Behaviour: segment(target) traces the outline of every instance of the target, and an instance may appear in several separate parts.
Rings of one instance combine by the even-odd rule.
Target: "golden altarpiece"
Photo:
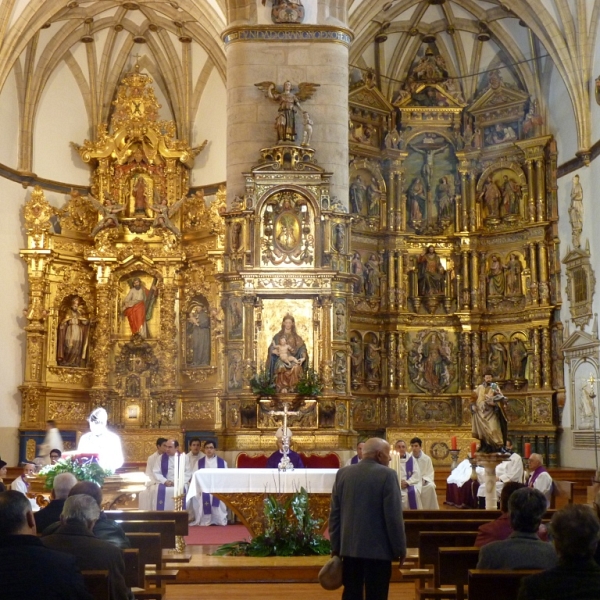
[[[287,84],[270,98],[281,102],[276,124],[279,140],[274,147],[257,149],[256,166],[245,174],[246,190],[226,206],[224,188],[208,207],[202,194],[189,195],[188,173],[198,149],[176,139],[174,124],[160,122],[150,78],[136,71],[127,75],[119,89],[111,122],[78,152],[94,168],[91,196],[72,195],[65,207],[55,211],[37,188],[25,205],[29,291],[26,376],[23,386],[22,443],[31,454],[45,419],[55,419],[62,431],[82,431],[91,407],[106,406],[112,426],[121,430],[127,461],[146,460],[160,432],[213,435],[225,450],[270,450],[282,417],[272,414],[277,402],[259,402],[250,385],[255,374],[274,378],[279,399],[295,399],[295,387],[307,371],[319,373],[324,392],[315,401],[298,404],[290,421],[297,450],[352,449],[358,437],[376,434],[393,439],[420,434],[436,464],[449,464],[448,439],[456,433],[464,452],[470,440],[470,395],[488,365],[509,399],[509,429],[518,446],[527,440],[553,464],[557,463],[556,416],[564,394],[557,231],[556,148],[528,95],[493,72],[469,107],[432,50],[417,60],[393,104],[381,94],[370,75],[349,88],[350,181],[348,202],[329,196],[330,175],[318,165],[318,149],[310,146],[313,122],[305,111],[303,136],[287,127],[298,121],[280,98],[305,93]]]
[[[484,370],[489,368],[508,400],[509,435],[519,450],[526,441],[546,458],[547,464],[557,465],[558,414],[564,403],[560,277],[557,225],[556,144],[551,135],[542,135],[543,124],[536,101],[514,84],[504,82],[499,70],[487,73],[473,103],[467,105],[456,81],[449,78],[443,58],[431,47],[413,64],[406,81],[390,103],[377,88],[373,72],[350,86],[349,103],[351,250],[351,271],[355,276],[349,323],[350,371],[353,428],[363,436],[378,431],[391,440],[418,435],[436,464],[449,464],[449,437],[455,433],[464,459],[471,440],[471,392],[482,380]]]

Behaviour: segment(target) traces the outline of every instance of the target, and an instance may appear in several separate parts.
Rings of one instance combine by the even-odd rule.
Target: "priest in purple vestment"
[[[283,429],[279,428],[276,433],[277,450],[268,458],[266,468],[277,468],[283,457]],[[288,455],[290,461],[294,467],[296,469],[305,467],[299,454],[290,449]],[[292,432],[289,428],[287,429],[288,437],[291,441]]]

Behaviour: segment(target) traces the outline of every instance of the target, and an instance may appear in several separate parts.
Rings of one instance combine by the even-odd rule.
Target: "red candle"
[[[531,443],[525,443],[525,458],[529,459],[531,454]]]
[[[471,457],[473,458],[476,452],[476,446],[477,446],[476,442],[471,442],[470,446],[471,452]]]
[[[456,436],[452,436],[451,439],[451,450],[457,450],[457,438]]]

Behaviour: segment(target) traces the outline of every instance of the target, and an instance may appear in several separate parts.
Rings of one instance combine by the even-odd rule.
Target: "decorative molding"
[[[254,26],[238,26],[230,28],[223,32],[222,39],[226,46],[235,42],[295,42],[299,41],[306,42],[328,42],[341,43],[349,48],[354,36],[350,30],[343,28],[330,26],[288,25],[281,27],[270,25],[262,26],[256,25]]]

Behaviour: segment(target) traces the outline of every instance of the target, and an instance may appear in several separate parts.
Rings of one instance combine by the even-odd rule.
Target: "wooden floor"
[[[216,584],[182,585],[167,586],[167,593],[164,600],[196,600],[203,598],[214,600],[280,600],[284,599],[289,600],[340,600],[342,590],[326,591],[317,584],[271,584],[257,583],[255,584]],[[413,600],[415,589],[413,583],[391,583],[388,600]]]

